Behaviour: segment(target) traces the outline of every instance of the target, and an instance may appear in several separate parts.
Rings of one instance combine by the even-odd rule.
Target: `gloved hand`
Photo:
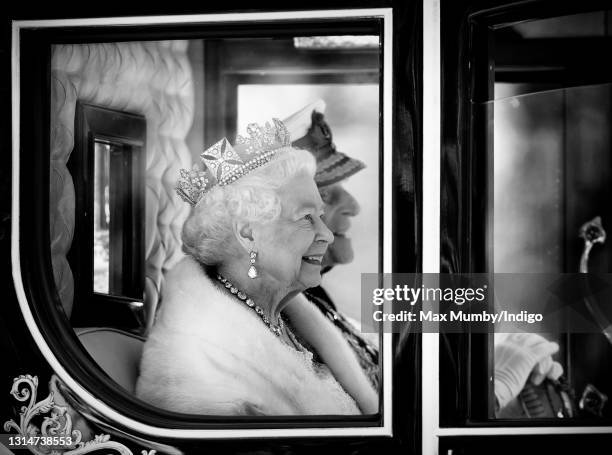
[[[559,347],[557,343],[548,341],[540,335],[525,333],[516,333],[508,335],[502,342],[496,344],[494,353],[495,359],[495,395],[501,409],[518,395],[531,375],[531,380],[535,385],[540,384],[546,377],[555,380],[564,372],[562,366],[552,359],[552,355],[558,351]]]

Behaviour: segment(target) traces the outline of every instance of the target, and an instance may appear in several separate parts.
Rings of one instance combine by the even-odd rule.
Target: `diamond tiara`
[[[225,137],[203,152],[200,156],[203,166],[201,170],[196,163],[191,170],[180,169],[180,177],[177,183],[176,192],[184,201],[194,206],[199,202],[206,193],[216,186],[225,186],[237,180],[257,168],[271,161],[279,149],[292,146],[289,133],[282,121],[273,118],[271,126],[268,121],[263,127],[254,123],[248,125],[247,129],[248,137],[238,135],[234,147]]]

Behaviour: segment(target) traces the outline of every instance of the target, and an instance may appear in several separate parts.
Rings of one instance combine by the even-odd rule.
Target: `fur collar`
[[[311,353],[299,353],[278,340],[252,310],[212,282],[197,262],[190,258],[185,258],[168,273],[162,307],[145,346],[136,391],[140,398],[160,407],[178,412],[225,415],[258,414],[271,415],[360,414],[356,404],[326,369],[313,365]]]

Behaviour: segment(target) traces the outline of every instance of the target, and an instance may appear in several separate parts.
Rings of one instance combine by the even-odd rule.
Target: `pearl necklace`
[[[225,278],[221,275],[217,275],[217,279],[237,298],[242,301],[257,314],[274,335],[280,337],[284,324],[282,318],[279,318],[279,324],[272,324],[268,317],[264,314],[264,310],[243,292],[241,291]]]

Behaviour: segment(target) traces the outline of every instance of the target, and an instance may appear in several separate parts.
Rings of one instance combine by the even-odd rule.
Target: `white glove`
[[[531,381],[538,386],[546,377],[555,380],[564,372],[562,366],[551,358],[560,348],[557,343],[548,341],[540,335],[525,333],[515,333],[507,336],[505,340],[496,345],[494,353],[495,357],[495,395],[501,409],[518,395],[531,375]]]

